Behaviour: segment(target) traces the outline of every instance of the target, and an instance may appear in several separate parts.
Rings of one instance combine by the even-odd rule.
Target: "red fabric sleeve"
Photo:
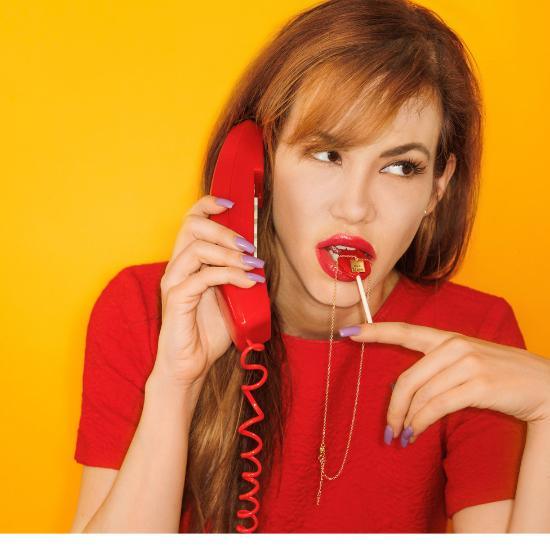
[[[460,509],[479,504],[514,498],[525,440],[526,430],[526,423],[513,417],[494,410],[469,407],[446,416],[446,454],[443,464],[447,479],[445,494],[447,517],[451,518]],[[478,338],[525,349],[525,343],[511,306],[502,298],[499,298],[488,314]]]
[[[144,398],[144,388],[153,364],[149,342],[148,322],[140,284],[129,266],[119,272],[110,280],[97,299],[92,309],[87,328],[85,355],[82,383],[82,405],[74,458],[81,464],[119,469],[123,461],[140,419]]]

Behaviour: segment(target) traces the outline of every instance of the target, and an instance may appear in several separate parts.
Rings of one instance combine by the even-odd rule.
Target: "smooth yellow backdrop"
[[[240,72],[261,47],[291,15],[314,3],[296,0],[90,2],[49,0],[22,2],[5,0],[0,4],[1,100],[2,270],[1,275],[2,383],[0,388],[1,472],[0,532],[68,532],[77,500],[81,468],[73,459],[79,415],[85,332],[90,309],[105,283],[124,265],[167,260],[183,214],[197,200],[200,163],[210,128]],[[549,184],[546,170],[549,84],[547,26],[550,15],[549,3],[532,0],[420,0],[434,9],[464,38],[479,64],[487,111],[487,123],[483,186],[474,234],[465,265],[454,281],[506,298],[513,305],[530,351],[550,355],[546,315],[550,304],[548,278]]]

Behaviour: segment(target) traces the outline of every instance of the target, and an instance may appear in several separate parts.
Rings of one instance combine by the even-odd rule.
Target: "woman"
[[[254,394],[267,417],[253,428],[263,438],[259,532],[442,532],[451,518],[456,531],[508,530],[540,529],[544,519],[530,523],[524,512],[538,495],[531,472],[549,478],[538,458],[548,439],[548,363],[527,353],[512,310],[504,299],[449,282],[462,261],[474,219],[481,154],[482,113],[479,87],[464,44],[432,11],[403,0],[334,0],[319,5],[293,18],[249,68],[232,95],[212,135],[203,172],[203,195],[186,216],[169,262],[126,267],[111,280],[95,304],[88,327],[82,409],[75,459],[85,465],[80,501],[72,531],[230,532],[251,522],[235,519],[239,494],[251,489],[239,479],[244,466],[240,454],[251,442],[235,433],[238,425],[253,414],[241,395],[240,385],[255,378],[238,367],[240,354],[230,342],[212,287],[228,283],[247,288],[258,283],[246,276],[257,261],[254,246],[209,218],[232,204],[208,193],[217,154],[230,128],[241,120],[254,119],[262,129],[267,154],[264,207],[259,212],[258,257],[265,260],[266,282],[272,305],[272,339],[251,359],[267,365],[268,381]],[[375,323],[351,339],[334,337],[335,328],[365,321],[358,287],[327,266],[326,244],[340,244],[332,235],[343,234],[371,251],[360,265],[369,275],[363,282]],[[461,386],[440,416],[426,401],[493,366],[495,354],[510,367],[493,375],[497,397],[488,385],[483,396]],[[410,337],[383,332],[393,322]],[[513,502],[518,478],[523,481],[520,503]],[[453,363],[453,377],[436,376]],[[523,380],[521,393],[506,381]],[[535,411],[528,408],[534,395],[539,399]],[[333,250],[339,266],[345,252]],[[549,507],[543,499],[539,520]],[[522,459],[527,425],[530,430]]]

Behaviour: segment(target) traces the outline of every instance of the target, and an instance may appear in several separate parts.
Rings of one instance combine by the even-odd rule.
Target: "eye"
[[[387,166],[380,171],[383,172],[389,168],[396,167],[402,169],[401,173],[396,173],[396,175],[403,177],[409,178],[415,175],[420,174],[425,172],[426,167],[421,163],[415,161],[411,159],[406,159],[408,160],[398,161]]]
[[[329,163],[333,163],[334,157],[341,158],[338,152],[336,151],[320,151],[318,152],[313,152],[312,151],[311,156],[322,162],[327,162],[327,160],[322,160],[315,156],[316,155],[326,155]],[[332,155],[332,159],[330,158]]]

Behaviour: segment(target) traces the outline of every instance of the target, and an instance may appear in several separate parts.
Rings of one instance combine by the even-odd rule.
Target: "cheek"
[[[291,171],[279,170],[274,178],[273,189],[273,218],[275,227],[280,235],[289,234],[293,232],[297,233],[300,227],[304,225],[305,220],[313,220],[318,215],[321,196],[315,193],[314,185],[309,183],[306,177],[300,174],[299,171]]]
[[[388,209],[385,216],[384,229],[384,234],[395,243],[400,252],[404,252],[408,247],[417,232],[421,218],[421,210],[420,206],[410,202],[395,203],[392,208]]]

